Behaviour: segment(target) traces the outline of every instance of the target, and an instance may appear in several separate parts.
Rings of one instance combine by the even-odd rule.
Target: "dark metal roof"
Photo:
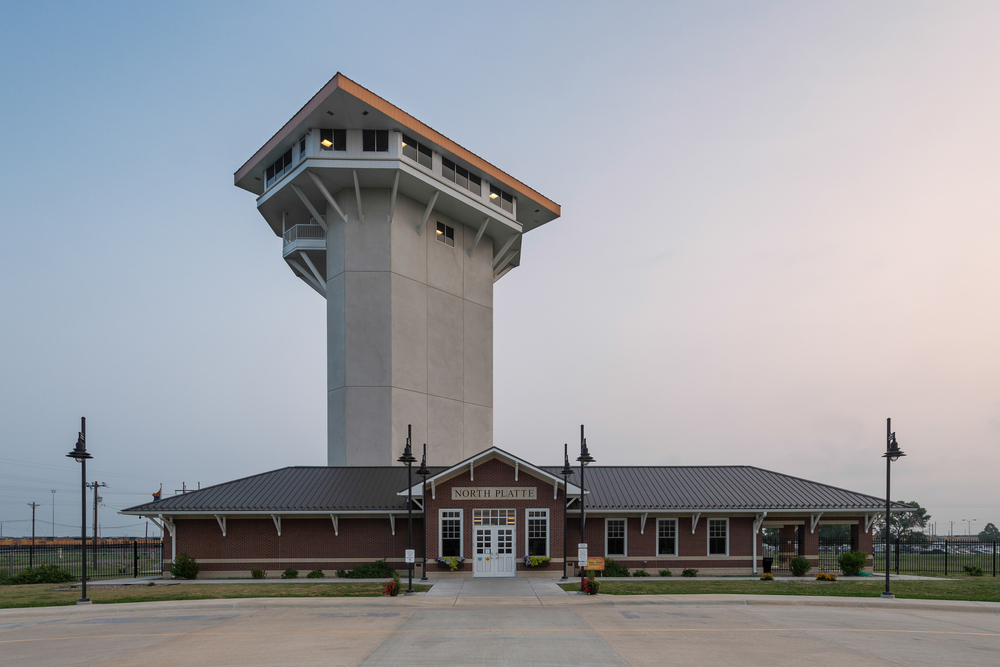
[[[884,499],[751,466],[653,467],[594,466],[586,468],[587,510],[686,511],[709,510],[870,510],[884,507]],[[256,512],[267,513],[294,512],[406,512],[406,498],[396,494],[407,489],[406,468],[398,467],[290,467],[267,472],[129,508],[123,511],[131,514]],[[569,483],[579,485],[579,469],[575,468]],[[543,467],[545,471],[558,476],[562,467]],[[435,475],[449,468],[435,467],[430,470]],[[894,503],[895,509],[905,509],[905,505]]]
[[[178,512],[259,512],[406,511],[406,497],[396,495],[399,490],[405,490],[407,485],[407,470],[403,467],[289,467],[263,473],[129,508],[122,512],[155,514]],[[431,468],[432,474],[436,474],[445,468]]]
[[[586,503],[588,510],[781,510],[785,509],[830,510],[870,509],[884,507],[884,499],[751,466],[634,467],[588,466],[585,479],[587,495]],[[579,485],[579,468],[575,468],[569,482]],[[559,474],[560,468],[544,468],[554,474]],[[893,503],[898,509],[907,506]]]

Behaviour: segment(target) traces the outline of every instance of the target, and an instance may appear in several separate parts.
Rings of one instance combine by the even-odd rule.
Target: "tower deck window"
[[[322,151],[347,151],[346,130],[342,129],[320,129],[320,145]]]
[[[406,135],[402,135],[402,147],[403,155],[425,167],[431,169],[433,163],[432,150],[428,145],[421,144],[414,139]]]
[[[265,187],[269,187],[286,173],[292,169],[292,148],[289,148],[283,155],[265,170]]]
[[[442,158],[442,174],[446,179],[451,181],[477,195],[481,196],[482,190],[480,177],[459,165],[446,158]]]
[[[454,238],[454,228],[446,225],[440,222],[437,222],[436,236],[438,241],[442,242],[451,247],[454,247],[455,243]]]
[[[306,156],[306,149],[307,139],[304,135],[300,140],[299,145],[299,161],[303,160]]]
[[[363,130],[363,151],[368,152],[388,152],[389,141],[388,140],[388,130]]]
[[[490,199],[493,204],[512,214],[514,213],[514,196],[504,191],[493,185],[490,186]]]

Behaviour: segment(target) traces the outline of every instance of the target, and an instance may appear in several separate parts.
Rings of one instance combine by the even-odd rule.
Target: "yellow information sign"
[[[602,571],[605,569],[605,562],[603,557],[589,557],[587,560],[587,566],[584,568],[585,570]]]

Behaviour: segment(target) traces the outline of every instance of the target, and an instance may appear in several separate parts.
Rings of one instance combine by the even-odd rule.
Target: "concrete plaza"
[[[426,595],[391,598],[284,598],[116,604],[0,611],[0,665],[115,665],[158,664],[232,666],[261,665],[683,665],[841,665],[845,664],[988,665],[1000,648],[1000,604],[812,597],[689,595],[667,596],[583,596],[557,591],[550,580],[485,581],[461,580]]]

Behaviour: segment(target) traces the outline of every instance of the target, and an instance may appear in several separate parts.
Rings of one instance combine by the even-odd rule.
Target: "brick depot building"
[[[580,536],[580,467],[564,481],[560,467],[540,467],[494,447],[448,468],[430,468],[425,495],[420,477],[413,475],[413,542],[417,560],[415,576],[422,575],[422,559],[426,557],[429,577],[560,576],[567,552],[570,567],[575,567],[578,543],[587,542],[590,556],[610,557],[632,570],[697,569],[700,575],[747,575],[760,572],[763,558],[762,530],[778,527],[783,549],[819,563],[819,525],[830,524],[850,525],[851,547],[872,553],[872,522],[885,505],[876,497],[749,466],[660,467],[588,466],[585,475],[585,528]],[[129,508],[121,513],[148,517],[164,527],[164,568],[166,577],[173,554],[183,552],[199,560],[201,578],[248,576],[251,567],[263,568],[273,578],[289,567],[302,571],[323,570],[327,576],[382,558],[402,572],[407,541],[407,470],[402,467],[288,467]],[[456,572],[437,562],[439,556],[465,559]],[[549,557],[549,561],[533,567],[526,565],[524,555]],[[564,551],[564,520],[569,524]],[[908,507],[896,504],[893,511],[907,511]]]

